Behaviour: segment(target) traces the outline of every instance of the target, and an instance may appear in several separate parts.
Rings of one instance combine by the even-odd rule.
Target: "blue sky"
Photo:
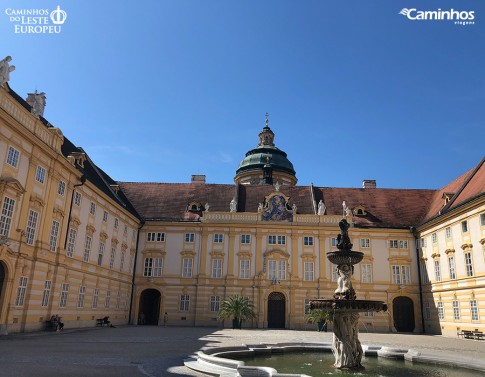
[[[412,188],[440,188],[476,165],[484,155],[485,121],[485,3],[476,1],[302,0],[221,0],[217,1],[185,0],[94,1],[80,0],[0,0],[0,56],[12,55],[16,69],[11,75],[10,86],[23,97],[35,90],[47,92],[45,117],[76,145],[83,147],[94,161],[117,181],[189,182],[191,174],[206,174],[208,183],[231,183],[238,165],[247,151],[256,146],[266,111],[275,135],[276,146],[285,151],[295,167],[299,184],[338,187],[360,187],[362,179],[376,179],[379,187]],[[59,34],[15,34],[14,24],[5,13],[6,9],[55,9],[58,4],[69,15]],[[461,26],[449,21],[412,21],[398,13],[403,8],[415,8],[419,10],[454,9],[475,12],[475,25]]]

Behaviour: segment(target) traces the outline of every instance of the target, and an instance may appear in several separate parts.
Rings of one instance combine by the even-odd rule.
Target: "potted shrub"
[[[235,295],[230,297],[222,302],[218,314],[218,319],[223,320],[227,318],[232,318],[232,329],[241,329],[241,325],[243,321],[256,318],[256,314],[254,313],[253,306],[245,297],[239,295]]]
[[[317,323],[317,329],[319,332],[323,331],[327,332],[327,324],[331,319],[331,314],[328,310],[324,309],[313,309],[306,317],[307,322],[309,322],[313,324]]]

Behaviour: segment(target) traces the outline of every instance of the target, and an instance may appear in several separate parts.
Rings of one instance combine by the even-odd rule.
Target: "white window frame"
[[[461,222],[461,227],[462,233],[467,233],[469,231],[468,222],[469,221],[465,220]]]
[[[214,243],[223,243],[223,234],[214,234]]]
[[[241,259],[240,262],[240,267],[239,278],[242,279],[249,279],[250,269],[250,260],[248,259]]]
[[[91,202],[90,206],[90,210],[89,212],[91,215],[95,215],[96,213],[97,206],[95,202]]]
[[[241,244],[250,244],[251,240],[251,235],[247,234],[242,234],[241,237]]]
[[[457,300],[453,300],[452,302],[453,312],[453,316],[454,320],[460,320],[461,317],[459,301]]]
[[[314,246],[314,240],[313,236],[304,236],[304,246]]]
[[[109,215],[107,211],[104,211],[103,214],[103,222],[107,222],[108,221],[108,217]]]
[[[446,227],[445,230],[445,236],[447,239],[451,238],[451,227]]]
[[[440,320],[444,320],[445,318],[445,314],[443,302],[439,301],[437,304],[438,313],[438,317]]]
[[[425,318],[426,320],[430,320],[431,318],[431,311],[430,304],[431,303],[427,302],[425,304]]]
[[[125,255],[126,253],[122,251],[121,253],[120,260],[120,271],[123,271],[125,262]]]
[[[39,213],[31,209],[29,209],[29,213],[27,223],[25,235],[26,240],[26,244],[30,245],[34,245],[36,229],[38,217]]]
[[[453,255],[452,255],[448,257],[448,261],[450,278],[451,280],[455,280],[456,278],[456,268],[455,259]]]
[[[12,167],[17,168],[18,166],[20,156],[20,152],[15,148],[11,146],[9,146],[7,155],[6,159],[6,163],[12,166]]]
[[[66,183],[62,180],[58,182],[57,193],[58,195],[63,196],[65,195],[66,187]]]
[[[435,278],[436,282],[440,282],[441,280],[441,274],[440,261],[438,260],[434,260],[433,266],[434,264]]]
[[[98,307],[99,292],[99,288],[94,288],[93,293],[93,295],[92,308],[95,309]]]
[[[110,308],[111,291],[109,290],[107,290],[106,293],[104,308]]]
[[[51,227],[50,237],[49,242],[50,251],[52,252],[56,252],[57,248],[58,236],[59,234],[60,224],[57,220],[53,220]]]
[[[368,284],[372,283],[372,264],[368,263],[365,263],[361,265],[361,279],[362,283],[366,283]]]
[[[276,240],[276,236],[274,235],[269,235],[268,238],[268,244],[273,245],[275,245],[277,241]]]
[[[19,286],[18,286],[16,298],[15,302],[15,306],[16,306],[20,307],[24,305],[25,298],[27,285],[28,281],[28,278],[22,275],[19,279]]]
[[[43,184],[45,183],[46,173],[46,169],[43,167],[39,165],[38,165],[36,169],[35,180],[40,183]]]
[[[479,312],[478,308],[477,301],[476,299],[472,299],[471,301],[470,299],[470,310],[471,320],[474,321],[479,321]]]
[[[119,309],[120,307],[120,303],[121,299],[120,292],[118,291],[116,296],[115,303],[115,309]]]
[[[74,196],[74,203],[76,206],[80,206],[82,201],[82,194],[77,191],[75,191]]]
[[[221,298],[220,296],[212,295],[211,294],[210,301],[210,311],[213,312],[218,312],[220,307]]]
[[[399,247],[399,240],[389,240],[389,248],[394,249],[398,249]]]
[[[46,280],[44,284],[44,287],[42,301],[41,306],[43,307],[47,307],[49,303],[50,293],[52,285],[52,281],[48,280]]]
[[[79,288],[78,297],[77,308],[82,308],[84,307],[84,303],[86,287],[84,286],[80,286]]]
[[[111,269],[115,268],[114,267],[116,253],[116,249],[113,247],[112,246],[110,254],[109,267]]]
[[[77,234],[77,230],[73,228],[70,228],[69,230],[68,241],[66,251],[66,255],[69,257],[73,257],[75,249],[75,243]]]
[[[304,281],[314,281],[314,262],[312,261],[305,261],[304,264]]]
[[[195,234],[193,233],[185,233],[185,239],[184,237],[185,241],[183,242],[190,243],[194,243],[195,238]]]
[[[0,236],[8,237],[10,230],[13,218],[13,214],[15,209],[15,200],[5,196],[2,207],[2,212],[0,218]]]
[[[284,235],[278,235],[277,237],[277,241],[278,245],[286,245],[286,236]]]
[[[223,262],[223,260],[218,258],[219,259],[212,259],[212,268],[211,277],[214,278],[222,278]]]
[[[187,278],[192,278],[193,270],[193,258],[183,258],[182,269],[182,277]]]
[[[144,265],[143,276],[146,277],[151,277],[153,272],[153,258],[151,257],[146,257],[144,260]]]
[[[190,297],[191,296],[182,294],[181,296],[180,294],[180,300],[179,311],[181,311],[188,312],[190,307]]]
[[[363,248],[370,248],[370,239],[368,238],[361,238],[360,241],[360,247]]]
[[[62,283],[61,286],[61,291],[59,303],[59,307],[66,307],[67,305],[67,301],[69,289],[69,284],[67,283]]]
[[[104,242],[100,242],[99,248],[98,251],[98,257],[97,264],[98,266],[102,266],[104,254],[105,248],[105,244]]]
[[[432,243],[437,243],[437,235],[436,233],[432,233]]]
[[[83,260],[87,263],[90,259],[90,255],[92,246],[92,237],[90,236],[86,236],[85,240],[85,244],[83,256]]]
[[[467,277],[471,277],[474,276],[473,266],[473,262],[472,253],[469,251],[464,253],[465,264],[466,272]]]

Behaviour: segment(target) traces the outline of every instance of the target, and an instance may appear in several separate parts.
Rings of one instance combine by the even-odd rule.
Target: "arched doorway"
[[[285,297],[283,293],[279,292],[272,292],[268,298],[268,328],[285,328]]]
[[[139,324],[150,325],[158,325],[160,308],[161,296],[160,292],[155,289],[147,289],[142,292],[140,297],[139,312]]]
[[[393,317],[394,325],[397,331],[402,332],[412,332],[415,327],[414,308],[413,301],[407,297],[401,296],[393,299]]]

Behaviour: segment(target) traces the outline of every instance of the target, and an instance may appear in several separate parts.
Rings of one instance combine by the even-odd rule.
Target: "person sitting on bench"
[[[103,318],[103,324],[105,324],[110,327],[115,327],[109,320],[109,316],[107,316]]]

